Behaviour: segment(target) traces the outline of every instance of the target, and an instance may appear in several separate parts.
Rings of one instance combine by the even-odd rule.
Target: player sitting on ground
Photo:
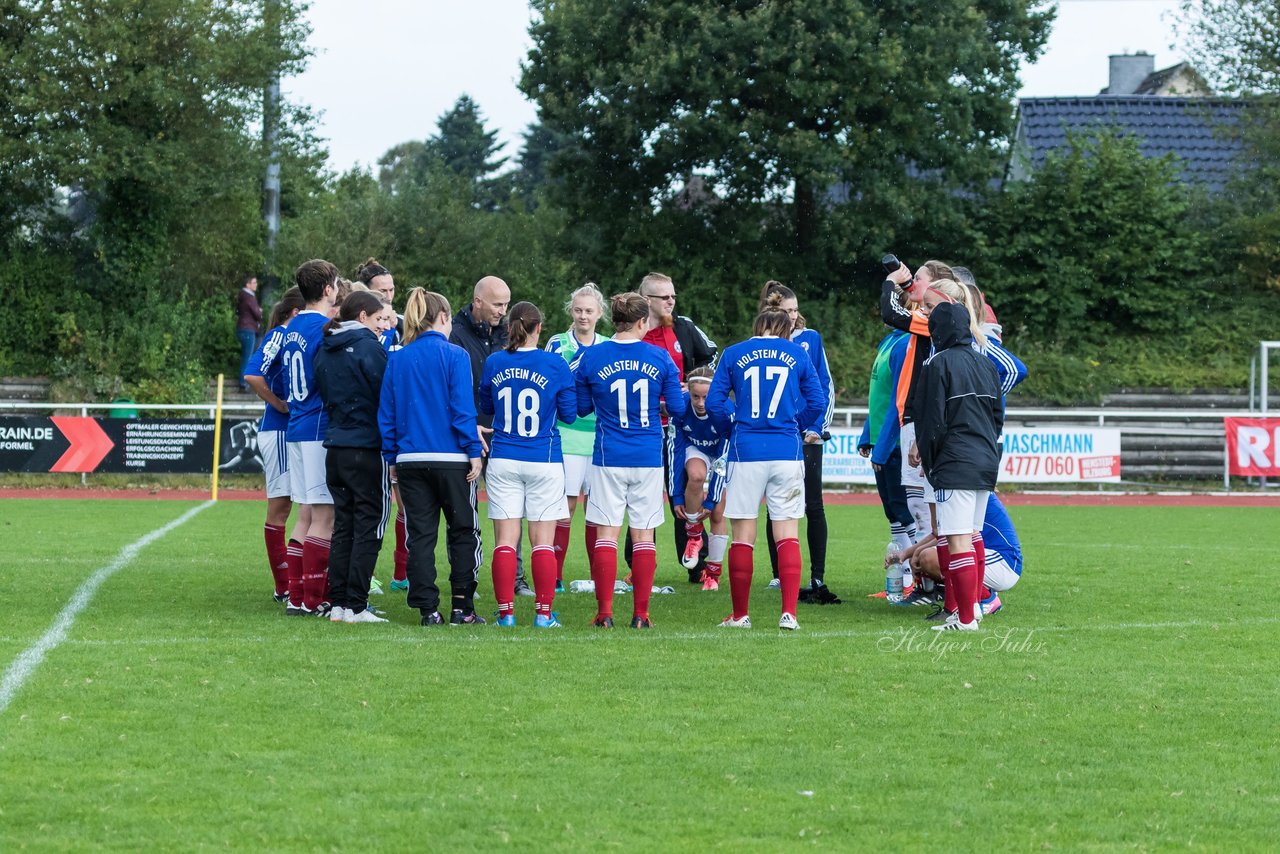
[[[729,541],[728,526],[724,516],[724,478],[714,465],[727,449],[728,436],[716,428],[705,406],[713,372],[710,367],[701,367],[689,374],[685,416],[672,418],[671,447],[671,479],[669,491],[676,516],[685,521],[688,538],[682,562],[688,570],[697,566],[704,535],[704,519],[710,518],[711,530],[702,590],[718,591],[724,556]]]

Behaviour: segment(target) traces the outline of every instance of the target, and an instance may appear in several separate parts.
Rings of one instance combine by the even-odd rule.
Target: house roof
[[[1228,99],[1151,96],[1095,96],[1063,98],[1029,98],[1020,100],[1018,129],[1008,177],[1016,179],[1041,166],[1050,152],[1068,148],[1068,133],[1087,133],[1092,129],[1108,128],[1136,139],[1142,155],[1153,158],[1174,154],[1182,181],[1202,185],[1212,192],[1222,192],[1244,146],[1231,132],[1237,124],[1246,102]]]

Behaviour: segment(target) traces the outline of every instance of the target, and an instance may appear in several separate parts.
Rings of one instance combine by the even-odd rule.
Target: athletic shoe
[[[328,602],[323,602],[312,612],[315,616],[323,618],[329,615],[333,606]]]
[[[513,627],[517,625],[515,615],[513,614],[509,614],[507,615],[499,615],[496,621],[496,625],[500,627]]]
[[[445,621],[438,611],[434,611],[421,617],[421,625],[427,626],[443,625]]]
[[[808,604],[826,605],[831,604],[841,604],[842,600],[835,594],[824,584],[820,584],[816,586],[812,585],[800,591],[799,601]]]
[[[592,627],[610,629],[614,628],[614,622],[611,616],[605,616],[597,615],[592,622]]]
[[[357,613],[349,609],[345,609],[344,623],[387,623],[388,620],[374,613],[371,609],[367,608]]]
[[[794,615],[783,611],[779,623],[779,629],[793,631],[799,629],[799,625]]]
[[[954,631],[975,632],[979,630],[979,624],[976,619],[970,623],[962,623],[958,620],[944,622],[943,624],[930,627],[935,631],[943,632]]]
[[[518,596],[533,597],[535,593],[523,576],[517,576],[514,593]]]
[[[629,575],[623,580],[615,581],[614,588],[615,595],[620,594],[625,594],[633,592],[633,589],[631,585],[631,576]]]
[[[946,611],[942,604],[938,604],[923,618],[928,621],[946,621],[954,618],[958,619],[954,612]]]
[[[409,583],[407,579],[401,580],[397,580],[393,579],[390,583],[390,589],[396,591],[408,591]]]
[[[990,615],[995,613],[1002,608],[1002,603],[997,593],[993,592],[988,598],[979,603],[979,610],[985,615]]]
[[[455,609],[451,611],[450,625],[485,625],[487,621],[473,611],[468,613],[459,609]]]
[[[936,605],[940,602],[941,588],[936,588],[932,591],[926,591],[917,584],[909,595],[905,595],[901,601],[890,603],[896,606]]]
[[[702,591],[719,591],[719,580],[705,571],[702,574]]]
[[[687,569],[693,569],[697,567],[699,560],[704,537],[700,529],[696,535],[690,534],[682,557],[682,564]]]
[[[368,593],[370,595],[384,595],[384,590],[380,582],[376,576],[371,576],[370,587]]]
[[[329,620],[332,622],[343,622],[349,610],[342,606],[333,606],[329,613]]]
[[[734,628],[742,628],[749,629],[752,627],[749,615],[744,615],[741,619],[736,619],[731,615],[722,620],[719,627]]]
[[[555,589],[555,593],[562,593],[566,592],[566,587],[564,583],[563,579],[557,579]]]
[[[308,616],[312,614],[311,610],[304,605],[294,605],[290,603],[286,606],[285,613],[288,616]]]
[[[634,629],[647,629],[651,628],[651,621],[647,618],[636,615],[631,619],[630,627]]]
[[[774,577],[768,584],[766,588],[768,590],[780,590],[780,579]]]
[[[558,620],[558,613],[553,612],[549,615],[543,615],[541,614],[535,615],[534,628],[561,628],[562,624]]]
[[[289,595],[286,591],[285,593],[273,593],[272,597],[274,602],[279,603],[287,603],[288,601]]]

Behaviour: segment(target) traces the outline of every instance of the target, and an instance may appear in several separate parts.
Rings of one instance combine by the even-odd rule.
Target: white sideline
[[[86,608],[102,584],[118,571],[131,563],[142,549],[184,524],[199,513],[213,505],[214,501],[206,501],[169,523],[145,535],[138,540],[124,547],[112,561],[99,569],[83,582],[43,636],[19,655],[6,670],[0,685],[0,714],[6,711],[18,692],[42,662],[46,655],[65,641],[68,631],[79,613]]]

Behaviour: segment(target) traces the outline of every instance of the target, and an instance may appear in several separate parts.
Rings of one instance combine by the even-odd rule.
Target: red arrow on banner
[[[50,419],[69,442],[70,446],[51,468],[50,472],[92,472],[115,445],[93,417],[61,417],[55,416]]]

